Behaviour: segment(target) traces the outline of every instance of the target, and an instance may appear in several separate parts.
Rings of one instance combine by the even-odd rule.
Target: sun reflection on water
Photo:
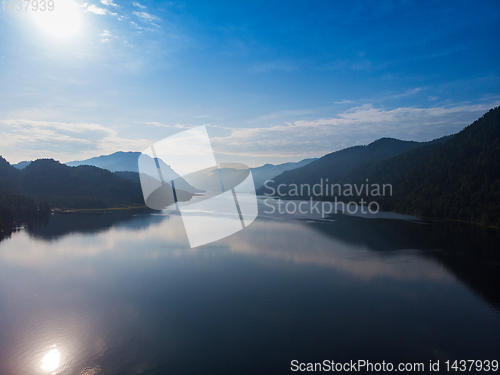
[[[58,349],[54,348],[53,348],[44,356],[41,368],[45,371],[49,372],[54,371],[59,367],[61,354]]]

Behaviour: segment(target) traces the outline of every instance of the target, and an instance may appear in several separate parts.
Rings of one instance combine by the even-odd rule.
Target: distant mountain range
[[[19,170],[21,170],[25,168],[30,164],[33,162],[31,161],[21,161],[21,162],[14,164],[12,164],[12,166]]]
[[[74,166],[89,165],[104,169],[113,172],[136,172],[138,180],[138,160],[141,153],[139,152],[124,152],[120,151],[109,155],[104,155],[80,161],[72,161],[65,164],[69,166]],[[161,168],[164,180],[168,182],[174,180],[176,184],[176,188],[193,193],[198,193],[203,191],[194,187],[193,187],[182,178],[168,165],[159,158],[159,164]],[[158,173],[155,167],[153,171],[140,171],[152,177],[156,177]],[[149,156],[145,155],[144,158],[150,158]],[[151,165],[155,165],[154,161]]]
[[[109,155],[104,155],[80,161],[72,161],[65,164],[69,166],[91,165],[108,170],[112,172],[138,172],[138,159],[141,154],[140,152],[123,152],[119,151]],[[265,181],[278,175],[286,171],[304,166],[317,159],[305,159],[299,162],[292,162],[276,165],[268,164],[255,168],[251,168],[254,181],[256,188],[260,187]],[[189,176],[195,181],[204,181],[198,186],[189,178],[189,183],[183,179],[169,166],[160,159],[159,162],[163,171],[166,170],[170,172],[165,175],[163,172],[163,176],[166,181],[176,180],[176,187],[194,193],[203,191],[208,189],[202,187],[208,182],[202,178],[202,173],[195,176]],[[22,162],[18,164],[17,168],[21,169],[25,167],[28,162]],[[220,185],[219,177],[216,176],[217,184]],[[130,173],[127,177],[135,179]],[[207,184],[212,187],[212,182]]]
[[[0,158],[0,191],[12,191],[32,197],[39,201],[48,201],[53,207],[86,208],[90,205],[102,207],[110,207],[118,205],[145,205],[140,184],[135,181],[131,181],[107,170],[92,166],[84,165],[76,167],[70,167],[51,159],[39,159],[29,164],[26,168],[19,170],[10,165],[5,159]],[[188,199],[193,195],[178,188],[180,196]]]
[[[40,159],[33,162],[23,169],[19,170],[9,164],[4,158],[0,157],[0,228],[7,226],[20,214],[26,211],[37,212],[42,205],[46,209],[52,207],[77,209],[88,208],[104,208],[130,206],[141,206],[145,204],[140,184],[121,177],[107,170],[91,166],[82,165],[77,167],[70,167],[51,159]],[[194,195],[181,189],[176,189],[177,198],[180,202],[188,200]],[[173,197],[169,197],[171,201],[161,202],[165,205],[173,203]]]
[[[327,179],[329,184],[364,184],[367,178],[371,184],[392,184],[393,195],[373,198],[380,204],[382,209],[424,217],[468,221],[492,225],[500,227],[500,107],[496,107],[455,135],[423,143],[402,141],[386,138],[374,142],[367,146],[357,146],[329,154],[301,168],[286,172],[274,178],[271,185],[275,188],[280,184],[307,184],[311,186]],[[259,194],[271,193],[265,186],[257,190]],[[332,196],[323,196],[316,199],[333,200]],[[341,200],[354,200],[343,196]]]
[[[104,155],[80,161],[72,161],[65,164],[69,166],[91,165],[108,170],[112,172],[138,172],[138,159],[141,154],[140,152],[120,152],[122,151],[108,155]],[[301,167],[317,159],[305,159],[299,162],[292,162],[276,165],[268,164],[255,168],[251,168],[254,181],[256,188],[260,187],[265,181],[286,171]],[[163,175],[166,181],[179,179],[179,183],[176,182],[176,187],[195,193],[206,190],[191,183],[191,185],[185,181],[169,166],[161,160],[159,160],[163,170],[168,170],[167,176]],[[18,168],[21,168],[30,162],[21,162]]]
[[[264,183],[266,181],[270,179],[283,173],[283,172],[297,169],[307,165],[317,160],[316,158],[310,158],[297,162],[289,162],[277,165],[270,164],[266,164],[260,167],[251,168],[252,174],[256,189],[260,188]]]
[[[318,159],[305,159],[300,162],[277,165],[266,165],[251,169],[258,194],[265,194],[271,191],[262,185],[267,180],[273,179],[272,186],[297,184],[307,184],[311,186],[327,179],[329,184],[363,184],[368,178],[370,183],[391,184],[394,195],[374,198],[383,209],[425,217],[468,221],[500,226],[500,106],[492,110],[457,134],[426,142],[403,141],[385,137],[365,146],[355,146],[328,154]],[[81,161],[71,162],[66,166],[52,160],[39,160],[35,162],[22,162],[12,167],[5,159],[0,159],[0,192],[13,192],[41,200],[48,200],[54,204],[70,201],[72,205],[113,204],[142,202],[137,163],[140,152],[118,152]],[[200,191],[197,185],[218,189],[220,178],[216,170],[205,170],[190,177],[189,182],[182,180],[183,188],[176,182],[176,189],[186,190],[186,197]],[[243,174],[239,169],[221,168],[222,173],[230,180],[242,179]],[[164,180],[179,179],[178,174],[161,161],[163,169],[170,171]],[[318,199],[330,200],[335,198],[323,196]],[[101,202],[91,201],[100,198]],[[3,206],[0,198],[0,211]]]
[[[301,167],[286,171],[272,179],[275,181],[268,186],[277,186],[280,184],[314,184],[320,182],[320,179],[328,180],[333,183],[342,181],[344,177],[351,173],[355,169],[372,162],[387,159],[401,154],[410,150],[428,145],[441,143],[445,142],[452,137],[448,136],[433,141],[427,142],[404,141],[391,138],[382,138],[371,143],[365,146],[354,146],[328,154],[318,159],[313,160]],[[258,191],[259,194],[269,193],[268,189],[261,187]]]
[[[455,135],[447,143],[431,145],[407,152],[396,157],[363,167],[353,172],[349,179],[363,181],[368,178],[372,181],[387,182],[393,184],[394,196],[380,201],[385,210],[414,214],[423,217],[468,221],[500,227],[500,106],[491,110],[479,119]]]

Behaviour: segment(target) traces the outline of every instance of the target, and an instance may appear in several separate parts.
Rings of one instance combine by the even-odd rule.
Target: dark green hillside
[[[14,222],[30,222],[36,220],[46,219],[50,212],[50,208],[47,202],[43,202],[37,201],[21,193],[20,182],[21,172],[9,164],[4,158],[0,156],[0,231],[7,231],[13,226]]]
[[[112,172],[116,175],[124,179],[125,179],[129,180],[133,182],[140,183],[140,177],[138,172],[124,171],[118,171],[116,172]]]
[[[406,142],[389,139],[381,139],[367,146],[354,147],[329,154],[306,166],[283,174],[275,178],[274,187],[280,184],[316,184],[327,178],[330,185],[335,183],[357,185],[365,184],[367,177],[370,184],[391,184],[393,188],[393,196],[379,197],[368,196],[368,201],[376,201],[381,205],[381,209],[424,217],[466,221],[492,225],[500,227],[500,106],[493,109],[457,134],[426,143]],[[358,201],[360,197],[346,197],[339,200]],[[260,188],[258,194],[269,193],[268,189]],[[316,199],[334,199],[324,196]]]
[[[318,159],[303,167],[285,172],[273,179],[275,182],[269,185],[275,187],[281,184],[308,184],[313,185],[320,182],[321,179],[325,180],[327,179],[332,183],[341,181],[355,169],[374,161],[387,159],[403,153],[409,150],[422,147],[426,145],[445,142],[451,137],[445,137],[429,142],[424,142],[404,141],[391,138],[382,138],[373,142],[366,146],[355,146],[328,154]],[[264,187],[257,189],[257,194],[264,194],[270,191]]]
[[[394,196],[383,200],[384,209],[427,217],[469,221],[500,226],[500,107],[496,107],[467,127],[444,144],[426,147],[410,151],[391,159],[360,168],[345,178],[351,183],[364,181],[367,176],[371,183],[389,183],[393,185]]]
[[[39,159],[27,166],[23,171],[20,181],[22,191],[26,194],[40,200],[46,200],[54,207],[91,208],[103,208],[121,205],[144,205],[141,189],[139,185],[115,175],[109,171],[90,166],[69,167],[52,159]]]
[[[0,191],[14,190],[17,186],[18,180],[20,176],[21,172],[8,163],[9,162],[0,155]]]
[[[50,212],[50,207],[70,209],[82,209],[105,208],[144,205],[144,199],[137,175],[121,177],[107,170],[91,166],[70,167],[51,159],[40,159],[33,162],[22,170],[18,170],[12,166],[4,159],[0,157],[0,229],[11,228],[14,222],[30,221],[37,218],[42,212],[46,214]],[[182,201],[190,200],[192,194],[178,189],[177,198]]]

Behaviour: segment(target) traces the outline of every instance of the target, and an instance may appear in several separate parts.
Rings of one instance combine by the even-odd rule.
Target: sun
[[[36,24],[46,33],[57,38],[66,38],[74,36],[78,34],[81,28],[81,17],[80,12],[76,4],[70,0],[57,0],[53,2],[53,10],[49,12],[48,8],[41,10],[42,1],[38,0],[39,5],[37,10],[32,9],[32,14]],[[47,4],[48,0],[44,3]]]

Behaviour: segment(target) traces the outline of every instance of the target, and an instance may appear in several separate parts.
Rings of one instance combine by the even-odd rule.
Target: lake
[[[381,218],[373,219],[339,214],[326,217],[266,214],[261,200],[259,218],[247,228],[225,239],[193,249],[189,247],[181,217],[171,210],[156,215],[139,211],[96,214],[56,214],[46,223],[19,230],[0,242],[0,374],[224,374],[269,374],[290,373],[292,359],[301,363],[329,361],[344,362],[360,360],[397,363],[440,361],[441,371],[446,360],[500,360],[500,236],[498,230],[461,223]]]

